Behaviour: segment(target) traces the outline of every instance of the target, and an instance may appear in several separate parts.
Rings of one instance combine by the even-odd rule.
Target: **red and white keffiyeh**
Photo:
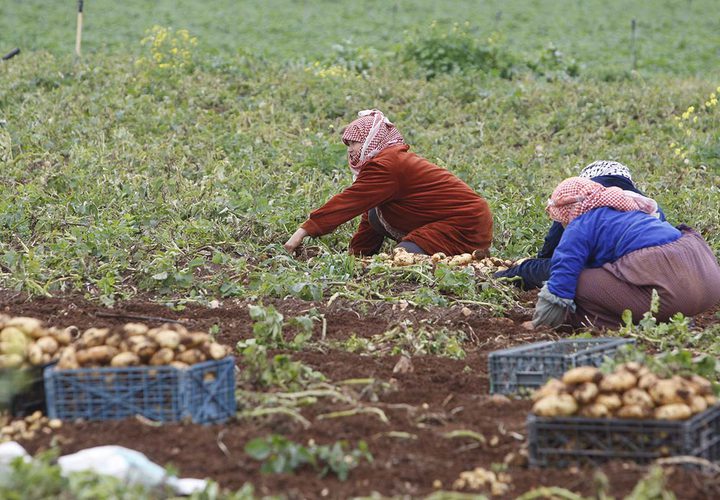
[[[658,208],[657,203],[652,199],[614,187],[607,188],[589,179],[577,177],[571,177],[560,183],[555,189],[547,204],[546,210],[552,219],[566,226],[577,217],[595,208],[602,207],[608,207],[623,211],[633,211],[637,210],[654,215]]]
[[[342,135],[342,141],[348,146],[350,141],[362,143],[362,147],[359,153],[355,154],[348,151],[348,163],[355,179],[359,174],[363,164],[384,149],[390,146],[404,143],[404,138],[397,129],[384,115],[381,111],[374,109],[360,111],[357,118],[346,127]]]

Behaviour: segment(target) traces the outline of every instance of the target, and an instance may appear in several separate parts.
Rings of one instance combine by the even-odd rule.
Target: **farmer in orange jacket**
[[[359,117],[343,130],[342,139],[348,150],[348,162],[354,178],[353,184],[311,213],[309,217],[295,232],[284,245],[289,252],[294,251],[307,236],[315,237],[330,233],[340,225],[360,215],[360,224],[349,245],[349,251],[356,255],[373,255],[380,250],[385,237],[395,240],[410,253],[432,254],[439,252],[451,255],[489,249],[492,239],[492,216],[487,202],[460,179],[448,171],[411,152],[397,128],[378,109],[358,112]]]

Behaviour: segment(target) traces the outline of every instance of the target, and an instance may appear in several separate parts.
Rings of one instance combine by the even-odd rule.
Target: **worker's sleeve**
[[[308,219],[301,226],[312,236],[320,236],[332,232],[340,225],[364,213],[393,199],[398,190],[398,181],[388,168],[379,164],[369,163],[363,169],[358,177],[352,185],[333,197],[321,207],[311,213]]]

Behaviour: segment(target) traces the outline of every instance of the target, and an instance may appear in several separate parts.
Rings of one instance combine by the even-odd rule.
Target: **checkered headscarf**
[[[623,211],[633,211],[638,210],[650,214],[657,212],[657,203],[652,199],[614,187],[607,188],[589,179],[577,177],[571,177],[561,182],[555,189],[547,204],[546,210],[552,219],[566,226],[577,217],[595,208],[602,207],[608,207]]]
[[[364,163],[389,146],[404,143],[403,137],[394,125],[379,110],[373,109],[358,112],[359,118],[350,123],[345,129],[342,135],[342,140],[347,146],[350,141],[363,143],[359,154],[352,154],[348,150],[348,162],[354,178],[358,176]]]
[[[620,176],[626,178],[632,182],[630,171],[626,166],[618,162],[612,161],[596,161],[589,164],[580,172],[579,177],[588,178],[611,175]]]

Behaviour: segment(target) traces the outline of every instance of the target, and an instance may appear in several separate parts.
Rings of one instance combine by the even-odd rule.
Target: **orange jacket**
[[[451,255],[489,248],[492,240],[492,216],[487,202],[466,184],[450,172],[409,151],[409,146],[403,144],[386,148],[365,164],[355,182],[312,213],[309,219],[301,225],[311,236],[318,236],[332,232],[338,226],[362,214],[360,225],[350,243],[350,253],[367,255],[378,248],[383,238],[368,224],[367,211],[378,206],[388,224],[406,234],[402,241],[414,242],[429,254],[441,252]]]

